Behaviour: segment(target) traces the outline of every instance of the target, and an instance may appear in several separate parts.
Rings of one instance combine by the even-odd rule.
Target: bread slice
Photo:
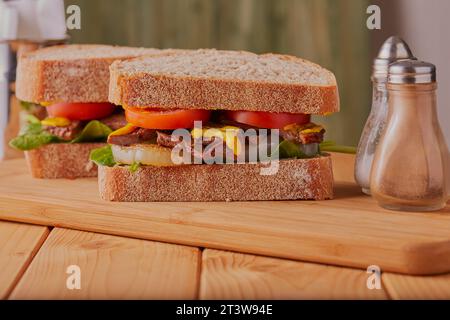
[[[105,143],[55,143],[49,144],[33,150],[25,151],[25,155],[31,174],[34,178],[42,178],[46,179],[65,178],[71,179],[83,177],[97,177],[97,166],[89,160],[90,150],[105,146]]]
[[[260,168],[268,166],[261,163],[198,165],[184,165],[169,167],[143,166],[133,173],[125,166],[117,166],[111,167],[99,166],[99,190],[102,199],[111,201],[134,202],[141,201],[145,202],[154,201],[232,201],[312,199],[316,200],[333,199],[333,178],[331,160],[330,155],[308,159],[292,159],[280,160],[278,172],[273,175],[260,175]]]
[[[20,100],[37,103],[44,102],[108,102],[109,72],[109,67],[114,61],[131,58],[146,54],[160,52],[156,49],[135,48],[103,45],[61,45],[41,49],[21,55],[18,62],[16,85],[16,95]]]
[[[211,49],[199,49],[201,50],[169,52],[163,54],[151,55],[114,63],[110,67],[111,74],[109,92],[109,101],[119,105],[138,107],[155,106],[162,108],[246,110],[255,111],[321,114],[339,111],[339,99],[336,81],[333,73],[311,62],[292,56],[272,54],[259,55],[241,51],[222,51]]]

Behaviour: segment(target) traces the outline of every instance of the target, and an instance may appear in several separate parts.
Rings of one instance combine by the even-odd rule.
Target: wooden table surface
[[[4,221],[0,221],[0,299],[7,299],[423,299],[450,299],[450,274],[430,276],[409,276],[386,272],[381,273],[381,289],[369,289],[366,284],[371,274],[364,269],[355,269],[213,249],[159,242],[91,232]],[[81,283],[80,289],[68,289],[67,283],[71,275],[68,271],[72,265],[79,267]],[[345,165],[335,172],[339,180],[351,180],[352,159],[348,158]]]

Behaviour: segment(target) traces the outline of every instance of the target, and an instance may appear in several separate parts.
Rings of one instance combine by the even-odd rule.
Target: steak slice
[[[43,126],[43,129],[65,141],[69,141],[73,139],[82,131],[83,125],[81,121],[71,121],[71,123],[67,126],[62,127],[52,126]]]
[[[169,148],[173,148],[180,142],[178,141],[172,141],[171,138],[171,134],[164,132],[160,131],[156,131],[157,137],[156,141],[158,145]]]
[[[127,146],[135,144],[150,142],[154,141],[156,137],[156,131],[152,129],[137,128],[132,132],[127,134],[121,135],[110,135],[107,142],[110,144],[120,145],[123,146]]]
[[[283,139],[296,143],[301,144],[320,143],[323,141],[323,137],[325,132],[325,129],[313,123],[307,123],[309,124],[301,125],[295,124],[289,125],[280,130],[280,134]],[[316,132],[308,132],[308,129],[312,129],[315,128],[320,128],[320,131]]]

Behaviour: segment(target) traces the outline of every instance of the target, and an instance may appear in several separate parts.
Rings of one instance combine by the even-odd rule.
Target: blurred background
[[[391,35],[398,35],[406,39],[417,58],[437,64],[439,87],[439,115],[448,143],[450,139],[450,66],[447,61],[450,56],[450,43],[448,34],[450,23],[446,16],[450,11],[450,1],[446,0],[243,0],[65,0],[65,7],[76,3],[81,9],[81,30],[69,30],[70,43],[96,43],[163,48],[213,48],[251,51],[256,53],[271,52],[296,55],[320,64],[335,73],[338,83],[341,101],[341,112],[325,117],[315,118],[316,122],[324,124],[328,131],[326,137],[339,143],[356,146],[371,105],[371,64],[382,42]],[[366,26],[367,8],[372,3],[381,7],[381,30],[368,30]]]

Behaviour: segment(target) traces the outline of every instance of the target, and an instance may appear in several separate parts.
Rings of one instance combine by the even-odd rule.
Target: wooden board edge
[[[398,272],[410,275],[436,275],[450,272],[450,240],[444,241],[433,241],[418,243],[412,243],[409,245],[404,247],[403,250],[405,264],[402,269],[406,272]]]
[[[238,232],[231,230],[222,230],[223,238],[208,239],[200,237],[196,239],[184,236],[177,236],[173,225],[168,222],[154,221],[148,221],[145,230],[133,228],[131,223],[128,228],[124,226],[108,227],[102,219],[90,220],[88,224],[83,219],[73,220],[56,221],[42,213],[36,213],[36,208],[30,212],[31,205],[27,206],[26,202],[22,202],[22,208],[16,210],[15,215],[8,214],[9,210],[0,206],[0,220],[20,222],[72,229],[127,237],[148,240],[192,246],[223,250],[302,261],[327,264],[354,268],[365,269],[370,265],[379,265],[382,271],[414,275],[429,275],[450,272],[450,258],[445,259],[443,264],[440,260],[450,249],[450,241],[440,242],[430,242],[426,244],[412,244],[403,248],[399,252],[391,251],[387,252],[385,248],[372,248],[387,256],[400,253],[403,257],[401,264],[385,258],[388,263],[369,259],[369,257],[360,256],[346,257],[341,254],[352,244],[339,244],[334,253],[327,250],[318,257],[316,252],[313,256],[300,252],[284,251],[280,248],[264,248],[264,243],[271,243],[276,236],[249,234],[250,238],[260,237],[257,244],[250,250],[242,246],[238,239],[243,235],[242,231]],[[201,236],[207,228],[195,225],[185,225],[183,231]],[[153,231],[165,229],[165,232]],[[142,220],[135,223],[142,225]],[[369,255],[376,256],[372,251]],[[223,241],[222,239],[237,239]],[[432,255],[437,252],[437,258]],[[424,262],[423,258],[429,260]],[[414,256],[419,253],[419,257]]]

